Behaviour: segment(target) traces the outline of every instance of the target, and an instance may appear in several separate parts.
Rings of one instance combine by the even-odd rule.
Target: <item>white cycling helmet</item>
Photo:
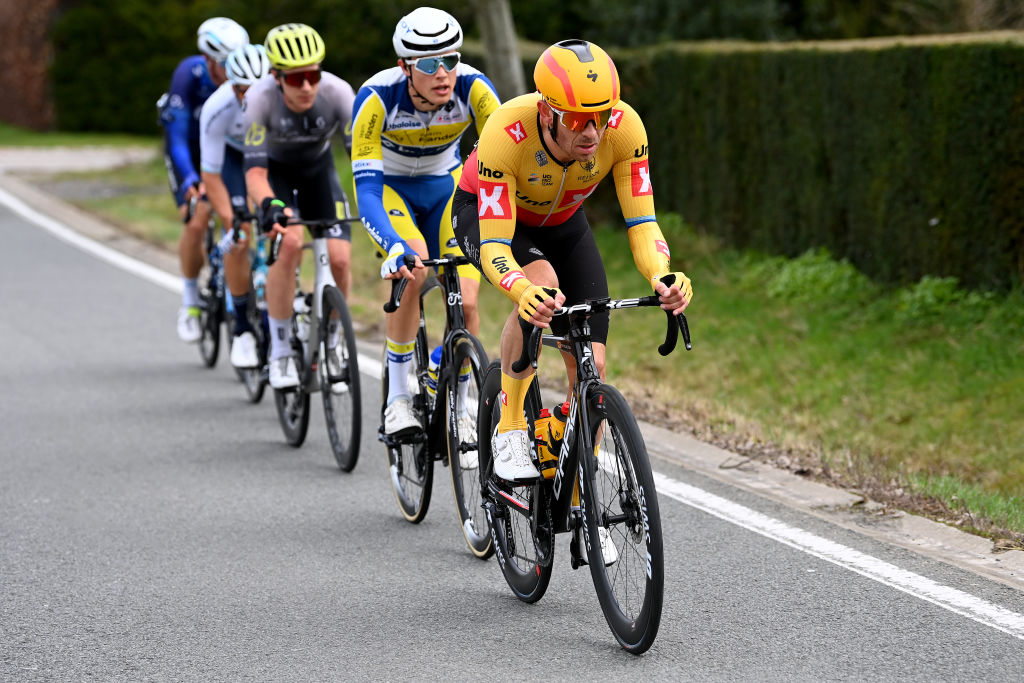
[[[457,49],[462,45],[463,34],[459,23],[447,12],[429,7],[420,7],[402,18],[398,23],[393,38],[393,45],[398,57],[405,59],[419,57]]]
[[[228,56],[225,65],[226,74],[229,81],[235,86],[250,86],[270,71],[270,63],[264,47],[258,44],[247,44],[233,50]]]
[[[245,29],[235,21],[224,17],[214,17],[203,22],[197,30],[197,42],[200,52],[217,62],[223,64],[231,51],[248,43],[249,37]]]

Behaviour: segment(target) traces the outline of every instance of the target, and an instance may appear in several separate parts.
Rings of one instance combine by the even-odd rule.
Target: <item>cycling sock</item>
[[[200,298],[197,278],[183,278],[183,288],[182,307],[198,307],[200,304]]]
[[[282,319],[269,318],[269,327],[271,339],[271,345],[269,357],[271,361],[291,355],[292,349],[290,340],[291,334],[291,322],[290,318]]]
[[[523,410],[524,402],[527,391],[534,377],[534,373],[523,379],[514,379],[503,372],[501,380],[503,394],[501,398],[502,402],[501,414],[497,430],[500,434],[515,430],[528,430],[528,425]]]
[[[468,405],[468,393],[472,376],[472,366],[468,363],[461,368],[458,383],[458,404],[463,407],[463,412],[469,412]]]
[[[239,296],[230,294],[235,313],[234,336],[237,336],[247,331],[252,331],[248,317],[245,313],[248,308],[248,303],[249,295],[247,291],[245,294]]]
[[[388,373],[389,377],[387,406],[400,397],[409,398],[408,375],[412,364],[413,352],[415,345],[415,340],[404,342],[396,342],[388,337],[387,345]]]

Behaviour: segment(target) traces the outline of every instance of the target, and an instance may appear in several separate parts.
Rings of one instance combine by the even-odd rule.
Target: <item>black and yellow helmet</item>
[[[325,54],[325,45],[323,39],[317,31],[308,25],[297,23],[290,23],[275,27],[268,32],[264,44],[271,66],[276,69],[289,69],[314,65],[322,62]]]

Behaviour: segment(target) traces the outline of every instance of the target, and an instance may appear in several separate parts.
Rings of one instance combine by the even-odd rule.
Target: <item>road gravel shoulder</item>
[[[662,460],[799,510],[841,527],[975,573],[1024,592],[1024,550],[995,551],[992,541],[916,515],[889,510],[857,493],[827,486],[789,472],[652,424],[640,422],[652,461]],[[35,174],[103,168],[150,159],[156,150],[144,148],[106,149],[41,148],[36,150],[0,148],[0,189],[23,201],[26,205],[109,247],[172,274],[178,274],[177,254],[143,241],[36,187],[30,179],[18,177],[15,173]],[[360,350],[375,359],[380,350],[370,341],[360,341]],[[550,401],[559,401],[559,396],[551,394]]]

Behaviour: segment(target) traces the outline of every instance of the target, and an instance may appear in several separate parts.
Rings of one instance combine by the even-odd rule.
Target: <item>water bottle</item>
[[[559,452],[567,418],[568,402],[557,406],[551,411],[546,408],[541,409],[539,416],[535,421],[535,437],[541,474],[548,479],[554,478],[556,472]]]
[[[260,267],[253,269],[253,288],[256,298],[257,309],[262,310],[266,309],[265,287],[266,283],[266,270]]]
[[[309,316],[310,308],[306,300],[306,295],[298,291],[293,302],[293,309],[295,313],[295,330],[296,336],[299,340],[304,342],[308,340],[309,330]]]
[[[438,380],[438,371],[442,353],[442,348],[440,344],[430,353],[428,368],[427,388],[431,398],[436,396]]]

